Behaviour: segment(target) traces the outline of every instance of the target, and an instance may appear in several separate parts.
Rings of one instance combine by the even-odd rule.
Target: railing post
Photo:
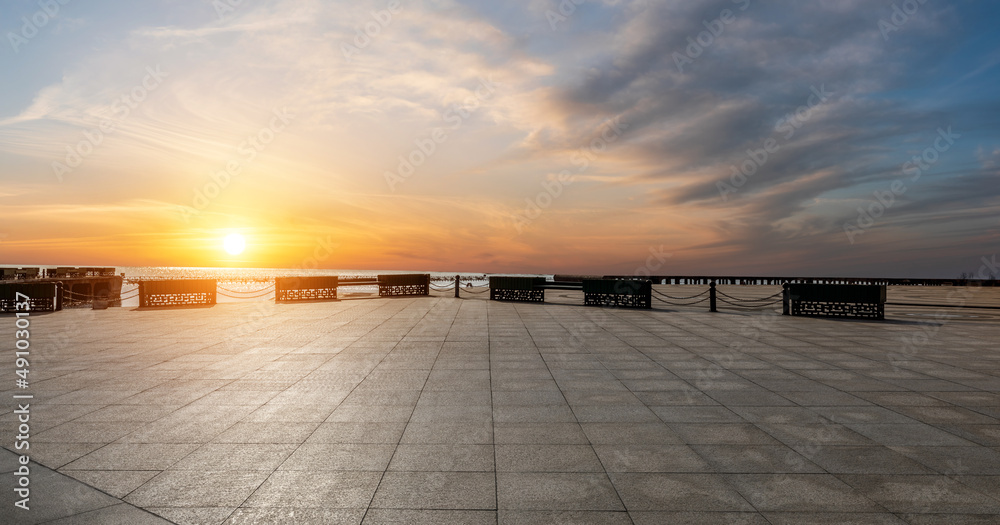
[[[460,298],[460,275],[456,275],[455,278],[455,286],[454,297],[456,298]]]
[[[710,284],[710,312],[717,312],[716,293],[716,283],[713,279]]]
[[[789,292],[790,284],[787,282],[783,284],[782,300],[783,306],[783,311],[782,315],[790,315],[790,290]]]

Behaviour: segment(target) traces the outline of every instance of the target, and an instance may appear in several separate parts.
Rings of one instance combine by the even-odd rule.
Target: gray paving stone
[[[690,447],[716,471],[722,473],[823,473],[825,470],[796,451],[783,445],[693,445]]]
[[[242,506],[251,508],[266,507],[282,508],[363,509],[367,508],[377,487],[382,474],[381,472],[358,472],[300,471],[286,470],[273,472],[253,493]]]
[[[496,448],[496,472],[604,472],[604,468],[590,445],[572,445],[568,444],[554,445],[522,444],[498,444]]]
[[[765,512],[764,515],[772,525],[903,525],[912,521],[905,521],[894,515],[886,513],[881,514],[857,512],[828,513],[822,512]]]
[[[755,510],[742,496],[727,483],[717,476],[704,474],[654,473],[611,473],[611,478],[628,511],[712,511],[750,511]]]
[[[602,511],[621,511],[626,510],[605,473],[545,473],[499,472],[496,474],[498,506],[502,510],[533,510],[556,511],[571,510]]]
[[[537,524],[548,525],[566,525],[570,524],[589,525],[631,525],[632,521],[628,513],[620,511],[616,512],[581,511],[531,511],[501,510],[498,514],[497,523],[501,525],[533,525]]]
[[[243,503],[268,477],[269,471],[188,471],[173,470],[162,472],[125,497],[126,502],[145,508],[160,507],[236,507]]]
[[[879,512],[884,508],[871,500],[869,492],[860,493],[837,477],[827,474],[733,474],[726,477],[732,484],[758,511],[793,512]]]
[[[758,445],[778,445],[778,441],[756,426],[748,423],[738,424],[722,424],[669,423],[669,427],[678,434],[684,443],[693,445],[702,444]]]
[[[39,495],[63,496],[31,519],[67,522],[156,522],[156,518],[116,499],[120,496],[176,523],[444,523],[994,523],[1000,514],[1000,393],[1000,358],[995,353],[996,325],[989,321],[948,321],[919,351],[900,360],[889,355],[914,323],[893,311],[887,323],[748,315],[711,314],[699,308],[641,311],[581,308],[569,291],[552,299],[574,304],[515,304],[443,297],[355,300],[270,307],[261,319],[252,304],[228,304],[209,309],[66,311],[32,321],[40,340],[77,320],[91,327],[33,368],[32,458],[75,477],[50,473],[31,480]],[[10,496],[14,454],[0,462],[0,493]],[[0,413],[0,432],[16,431],[13,413]],[[0,375],[10,374],[10,362],[0,362]],[[10,326],[0,324],[0,338],[10,336]],[[583,326],[591,336],[573,338]]]
[[[1000,516],[1000,500],[989,497],[947,476],[941,475],[843,475],[842,479],[890,511],[899,513],[934,514],[950,513],[961,514],[990,514]]]
[[[364,517],[363,524],[370,525],[409,524],[416,525],[458,524],[471,525],[495,525],[497,521],[495,511],[468,510],[438,510],[394,509],[372,508]]]
[[[137,471],[121,470],[60,470],[61,473],[115,497],[121,499],[157,475],[160,471],[152,470],[141,470]]]
[[[662,524],[681,525],[770,525],[767,519],[758,513],[750,512],[677,512],[655,511],[634,511],[629,513],[635,525],[658,525]]]
[[[470,472],[475,471],[494,472],[494,447],[490,445],[435,444],[399,444],[387,469],[391,471],[413,471]]]
[[[220,507],[212,506],[210,507],[156,507],[148,509],[152,512],[178,525],[193,525],[220,524],[236,510],[232,507]]]
[[[589,444],[588,438],[579,423],[506,423],[498,422],[493,425],[496,444],[546,444],[550,445],[567,444]]]
[[[494,473],[464,472],[400,472],[390,471],[385,473],[370,506],[376,508],[441,510],[476,509],[483,510],[496,508],[496,497],[497,491]]]
[[[586,435],[593,444],[684,444],[682,438],[665,424],[661,423],[642,423],[625,425],[616,423],[585,423],[580,425]]]
[[[303,507],[276,507],[274,508],[238,508],[225,520],[224,525],[256,525],[274,523],[292,523],[306,525],[359,525],[366,512],[362,509],[322,509]]]
[[[306,440],[308,444],[325,443],[398,443],[406,427],[406,423],[402,422],[332,422],[319,424]]]
[[[169,523],[162,518],[147,511],[124,503],[114,505],[64,518],[46,522],[52,525],[165,525]]]

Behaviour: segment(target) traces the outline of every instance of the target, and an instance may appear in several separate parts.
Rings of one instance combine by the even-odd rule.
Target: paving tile
[[[909,458],[905,455],[886,447],[876,445],[874,446],[802,446],[796,447],[797,451],[828,472],[835,474],[933,474],[932,470]]]
[[[366,512],[362,509],[323,509],[303,507],[274,507],[272,508],[238,508],[225,520],[224,525],[255,525],[271,523],[292,523],[306,525],[359,525]]]
[[[720,406],[715,407],[695,406],[651,406],[650,409],[663,421],[667,423],[747,423],[745,419],[735,412],[726,407]]]
[[[831,423],[818,425],[812,424],[784,424],[758,423],[757,426],[777,440],[789,446],[822,446],[845,445],[875,445],[877,442],[845,426]]]
[[[496,472],[604,472],[604,468],[590,445],[572,445],[500,444],[496,447]]]
[[[164,470],[170,467],[200,447],[196,444],[124,444],[112,443],[94,451],[64,466],[64,470]]]
[[[684,445],[668,445],[647,444],[643,445],[595,445],[594,449],[605,469],[608,473],[617,472],[705,472],[709,470],[708,465],[692,448]]]
[[[825,474],[734,474],[725,476],[735,488],[760,512],[879,512],[885,509],[867,497],[871,492],[864,490],[859,492],[833,475]]]
[[[691,448],[717,472],[724,473],[821,473],[825,472],[823,468],[794,450],[783,445],[692,445]]]
[[[472,405],[468,406],[458,405],[432,406],[422,405],[415,408],[409,421],[420,423],[460,422],[467,423],[491,423],[493,418],[493,408],[488,405]]]
[[[578,422],[568,404],[560,405],[519,406],[509,405],[502,405],[493,407],[493,421],[500,423],[516,423],[539,422],[551,423],[560,422]]]
[[[418,410],[426,406],[490,406],[495,402],[488,390],[459,390],[457,391],[424,391],[420,393],[417,405]]]
[[[62,470],[61,473],[117,498],[121,499],[157,475],[160,471],[152,470],[129,471],[125,470]]]
[[[772,525],[902,525],[913,522],[905,521],[890,513],[877,513],[849,512],[834,513],[820,512],[767,512],[763,514]]]
[[[169,520],[178,525],[188,525],[221,524],[235,509],[231,507],[216,507],[155,507],[147,509],[157,515]]]
[[[372,508],[443,510],[475,509],[484,510],[496,508],[496,486],[494,473],[466,472],[402,472],[390,471],[385,474],[371,503]]]
[[[632,521],[627,513],[622,511],[611,511],[607,512],[593,511],[533,511],[501,510],[498,514],[498,525],[565,525],[569,524],[590,525],[631,525]]]
[[[848,424],[849,428],[870,439],[888,446],[969,446],[975,443],[930,425],[919,424]]]
[[[293,502],[296,508],[327,509],[362,509],[367,508],[382,476],[382,472],[344,472],[279,470],[271,474],[267,479],[249,498],[243,506],[250,508],[284,508]]]
[[[324,443],[398,443],[402,436],[407,424],[402,422],[332,422],[319,424],[306,440],[309,444]]]
[[[495,439],[497,444],[546,444],[550,445],[563,444],[589,444],[588,439],[580,424],[576,423],[505,423],[499,422],[494,424]]]
[[[61,468],[90,453],[101,448],[105,443],[32,443],[32,447],[30,456],[33,461],[50,468],[56,469]],[[15,435],[13,430],[6,435]]]
[[[744,445],[778,445],[778,441],[756,426],[748,423],[742,424],[721,424],[672,423],[668,425],[680,438],[685,444],[721,444]]]
[[[750,512],[677,512],[655,511],[630,511],[629,513],[635,525],[658,525],[662,524],[681,525],[769,525],[768,520],[758,513]]]
[[[682,389],[669,391],[643,392],[634,392],[635,397],[648,406],[716,406],[720,405],[720,403],[696,389],[691,387]]]
[[[989,497],[947,476],[941,475],[892,475],[844,475],[839,477],[893,513],[924,513],[989,514],[1000,515],[1000,500]]]
[[[579,511],[621,511],[626,510],[605,473],[544,473],[498,472],[496,476],[498,505],[501,510],[533,510],[556,511],[570,510]]]
[[[303,442],[320,426],[320,422],[274,422],[244,421],[235,424],[214,438],[213,442],[222,443],[239,443],[248,444],[252,443],[273,444],[284,443],[297,444]]]
[[[683,444],[682,438],[665,424],[661,423],[642,423],[625,425],[614,423],[585,423],[580,426],[592,444]]]
[[[125,503],[117,504],[68,517],[47,522],[53,525],[166,525],[171,523],[150,512]]]
[[[961,514],[951,513],[943,514],[933,513],[931,514],[901,514],[900,516],[907,523],[913,525],[929,525],[940,524],[945,519],[949,525],[995,525],[997,517],[995,514]]]
[[[125,501],[144,508],[159,507],[204,507],[223,506],[238,507],[268,477],[268,471],[164,471],[141,486],[126,497]]]
[[[406,427],[400,442],[405,443],[445,444],[450,443],[473,444],[493,444],[493,425],[489,423],[430,423],[410,422]]]
[[[728,484],[717,476],[704,474],[654,473],[611,473],[610,477],[628,511],[698,511],[702,512],[737,511],[754,511],[753,507],[737,492]]]
[[[455,472],[464,471],[468,472],[475,471],[494,472],[494,447],[489,445],[436,444],[399,444],[387,469],[393,471],[451,471]]]
[[[261,470],[270,472],[283,463],[298,446],[293,444],[244,444],[210,443],[200,447],[179,461],[170,466],[170,470],[193,470],[248,471]]]
[[[410,406],[386,405],[341,405],[327,418],[326,422],[407,422],[410,418],[414,408]]]
[[[496,525],[496,512],[491,510],[427,510],[371,508],[364,517],[364,524],[369,525],[409,524],[416,525],[435,525],[445,523],[449,523],[473,525]]]

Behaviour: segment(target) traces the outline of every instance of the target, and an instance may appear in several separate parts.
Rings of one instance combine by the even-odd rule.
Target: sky
[[[397,0],[151,0],[139,1],[11,0],[0,5],[0,264],[258,267],[596,274],[953,277],[995,260],[1000,244],[1000,2],[981,1],[538,0],[508,1]],[[223,250],[223,237],[243,234],[248,248],[237,256]]]

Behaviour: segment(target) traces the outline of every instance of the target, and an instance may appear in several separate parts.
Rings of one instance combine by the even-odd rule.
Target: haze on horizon
[[[798,275],[956,277],[1000,250],[1000,3],[963,0],[763,2],[756,0],[563,0],[483,1],[155,0],[144,2],[7,1],[1,5],[0,98],[0,264],[299,267],[314,253],[330,250],[321,267],[537,273],[631,273],[651,262],[659,274]],[[227,255],[221,240],[234,232],[246,236],[246,251]]]

